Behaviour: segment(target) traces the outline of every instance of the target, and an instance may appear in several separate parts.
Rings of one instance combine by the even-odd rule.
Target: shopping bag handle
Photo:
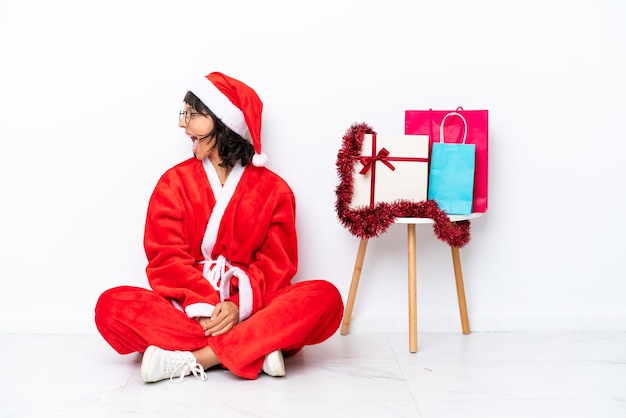
[[[444,116],[440,125],[440,143],[444,143],[445,142],[444,137],[444,125],[445,121],[448,116],[456,116],[460,117],[463,122],[464,130],[462,143],[465,144],[467,133],[467,123],[465,119],[460,113],[456,112],[449,112]]]

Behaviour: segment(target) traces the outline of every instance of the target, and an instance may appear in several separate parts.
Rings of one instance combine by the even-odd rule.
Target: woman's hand
[[[217,303],[211,317],[201,317],[198,321],[205,331],[205,336],[212,336],[214,337],[226,333],[238,323],[239,315],[239,308],[235,303],[228,301]]]

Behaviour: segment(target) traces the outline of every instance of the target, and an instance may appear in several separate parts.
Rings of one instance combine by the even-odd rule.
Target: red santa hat
[[[219,72],[212,72],[193,85],[189,90],[195,95],[229,128],[252,143],[255,151],[252,161],[253,166],[262,167],[267,163],[267,156],[262,152],[261,143],[262,102],[254,90],[242,82]]]

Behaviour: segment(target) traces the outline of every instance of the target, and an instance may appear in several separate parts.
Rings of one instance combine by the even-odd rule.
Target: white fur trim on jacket
[[[235,164],[223,187],[211,162],[205,158],[203,165],[216,200],[216,204],[210,216],[201,246],[202,253],[205,259],[203,271],[203,275],[215,290],[220,290],[220,300],[224,301],[230,297],[230,283],[233,276],[239,278],[239,323],[248,318],[252,314],[253,296],[249,278],[243,270],[237,267],[233,267],[227,259],[220,254],[214,261],[211,257],[213,248],[217,239],[220,224],[226,209],[245,170],[241,164]]]

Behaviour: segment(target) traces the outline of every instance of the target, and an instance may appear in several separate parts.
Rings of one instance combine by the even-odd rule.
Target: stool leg
[[[416,274],[416,228],[415,224],[408,224],[408,288],[409,310],[409,349],[411,353],[417,352],[417,297]]]
[[[360,242],[357,254],[347,301],[341,329],[341,335],[347,335],[349,329],[352,312],[360,278],[368,241],[368,239],[364,238]]]
[[[460,259],[459,248],[455,247],[451,247],[452,256],[457,292],[460,314],[462,326],[462,332],[466,335],[470,333],[469,323],[466,302],[463,279]]]

